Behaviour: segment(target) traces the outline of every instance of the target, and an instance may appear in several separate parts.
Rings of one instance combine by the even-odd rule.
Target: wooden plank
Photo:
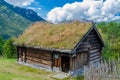
[[[82,45],[80,46],[85,45],[89,45],[91,43],[87,42],[84,42],[80,44]]]
[[[97,55],[93,57],[90,57],[90,61],[94,60],[101,57],[99,56],[101,55]]]
[[[100,58],[97,59],[92,61],[89,62],[91,63],[98,62],[102,59]]]
[[[91,61],[95,61],[97,59],[101,59],[101,57],[100,56],[96,56],[95,58],[90,59],[90,63]]]
[[[70,57],[70,72],[73,68],[73,66],[72,57]]]
[[[99,39],[96,37],[91,37],[87,38],[88,42],[90,40],[97,41]]]
[[[17,47],[17,61],[19,61],[19,47]]]
[[[44,64],[46,65],[50,65],[51,67],[51,61],[42,60],[36,59],[29,57],[27,57],[27,61],[31,61]]]
[[[90,54],[90,57],[96,57],[94,56],[100,55],[100,52],[98,52],[96,53]]]
[[[97,47],[99,46],[95,47],[90,47],[90,50],[100,49],[102,47]]]
[[[91,35],[93,34],[89,35],[88,34],[87,38],[96,37],[97,37],[95,34]]]
[[[48,57],[44,58],[38,58],[30,56],[26,56],[27,58],[31,58],[35,59],[42,60],[42,59],[47,61],[51,61],[51,58],[46,58]]]
[[[51,68],[53,71],[54,64],[53,57],[53,53],[51,53]]]
[[[96,49],[94,50],[90,50],[90,54],[91,53],[99,52],[100,50],[101,49]]]
[[[89,50],[85,48],[86,49],[79,49],[78,48],[77,53],[83,52],[87,52]]]

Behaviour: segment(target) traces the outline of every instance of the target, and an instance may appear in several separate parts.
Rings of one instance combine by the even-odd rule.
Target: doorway
[[[66,56],[61,56],[61,63],[62,71],[64,72],[68,72],[70,67],[70,57]]]

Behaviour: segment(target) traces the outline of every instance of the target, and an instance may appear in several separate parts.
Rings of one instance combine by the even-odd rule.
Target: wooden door
[[[19,53],[19,61],[26,62],[26,52],[24,48],[20,48],[18,55]]]
[[[66,56],[61,56],[61,63],[62,71],[64,72],[68,72],[70,67],[70,58]]]

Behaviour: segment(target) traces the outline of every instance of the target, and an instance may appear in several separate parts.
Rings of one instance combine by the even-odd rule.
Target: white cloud
[[[4,0],[7,2],[15,6],[24,7],[29,5],[35,0]]]
[[[80,18],[89,20],[100,21],[118,20],[120,20],[120,16],[115,16],[115,14],[120,13],[120,0],[107,0],[103,2],[102,0],[83,0],[83,2],[75,2],[70,4],[68,3],[66,4],[62,7],[57,7],[51,10],[47,15],[47,16],[48,21],[50,21],[54,23],[57,23],[61,21],[75,19],[80,19]]]
[[[41,9],[41,8],[29,7],[26,8],[31,9],[35,11],[40,11]]]

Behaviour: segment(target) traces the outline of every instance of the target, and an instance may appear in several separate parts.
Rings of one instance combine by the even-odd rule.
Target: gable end
[[[77,52],[77,49],[81,46],[79,45],[85,44],[91,44],[91,42],[95,44],[95,42],[99,41],[97,42],[101,44],[101,48],[104,47],[104,43],[102,39],[100,34],[95,26],[93,25],[89,30],[78,43],[74,48],[72,51],[73,54]],[[89,45],[85,48],[88,49],[90,46]],[[90,39],[90,37],[92,38],[94,39]],[[87,42],[88,42],[89,43],[87,43]]]

